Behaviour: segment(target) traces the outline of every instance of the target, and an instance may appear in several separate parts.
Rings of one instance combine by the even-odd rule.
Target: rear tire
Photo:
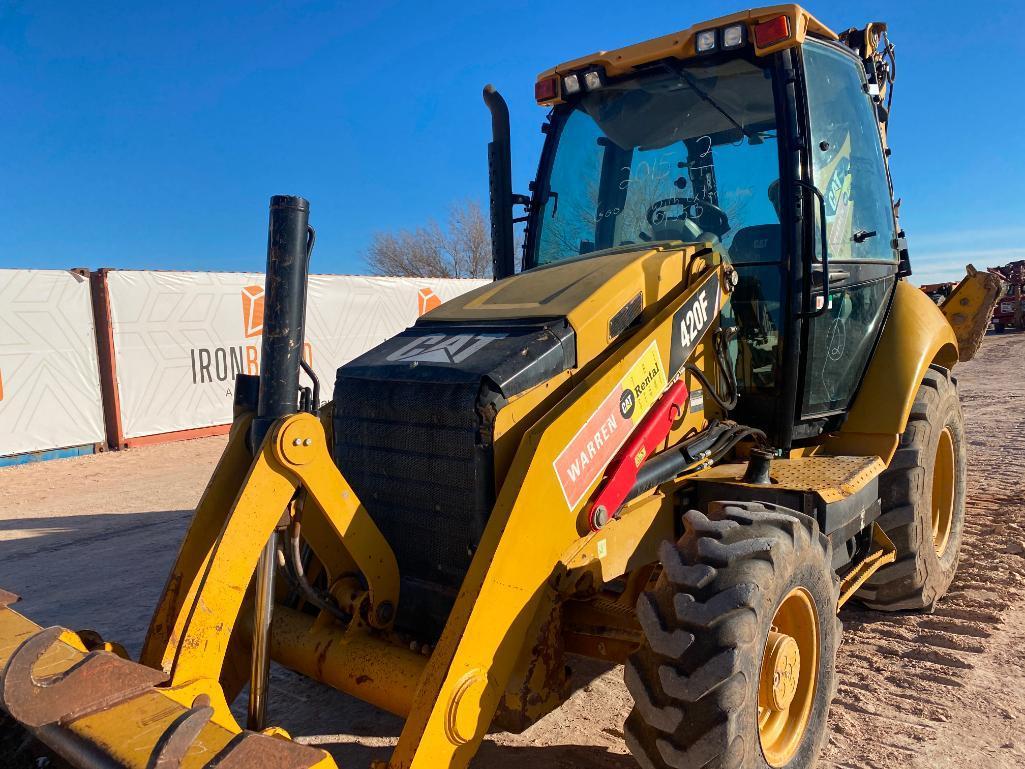
[[[965,516],[966,455],[964,421],[955,384],[946,368],[930,367],[918,391],[908,423],[890,466],[880,477],[882,514],[878,522],[897,548],[897,560],[874,574],[856,596],[869,608],[885,611],[931,609],[949,588],[957,569]]]
[[[664,542],[660,553],[663,569],[654,589],[640,597],[636,613],[648,642],[627,661],[625,679],[635,703],[624,728],[628,748],[644,769],[765,769],[770,766],[803,769],[814,766],[826,736],[826,715],[835,690],[834,663],[841,630],[836,615],[837,587],[828,542],[815,521],[796,512],[757,503],[722,503],[711,510],[712,520],[694,509],[684,516],[685,534],[677,544]],[[773,670],[788,672],[768,678],[768,698],[782,677],[792,699],[784,711],[760,707],[761,672],[772,625],[800,647],[800,659],[773,665]],[[792,601],[811,621],[781,620]],[[778,648],[779,632],[771,648]]]

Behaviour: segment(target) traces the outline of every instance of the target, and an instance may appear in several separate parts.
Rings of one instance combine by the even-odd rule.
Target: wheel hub
[[[760,679],[759,704],[774,711],[783,711],[789,708],[797,691],[800,668],[800,650],[797,641],[791,636],[772,630],[768,635]]]
[[[944,428],[939,437],[933,471],[931,502],[931,523],[933,543],[937,554],[940,558],[945,554],[952,529],[955,494],[955,459],[952,436],[949,428]]]
[[[788,765],[800,746],[808,726],[815,697],[819,662],[819,622],[818,613],[810,593],[804,587],[795,587],[786,595],[776,611],[766,637],[759,680],[758,701],[758,730],[763,756],[770,767],[779,768]]]

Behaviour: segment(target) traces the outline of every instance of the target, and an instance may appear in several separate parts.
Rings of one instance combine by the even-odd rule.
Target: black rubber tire
[[[857,594],[858,599],[871,609],[886,611],[931,609],[948,589],[957,569],[965,517],[966,451],[964,420],[955,383],[947,369],[930,367],[917,393],[908,423],[890,466],[880,477],[881,516],[877,521],[897,547],[897,560],[874,574]],[[954,501],[949,539],[942,557],[937,554],[932,538],[931,519],[931,494],[937,446],[944,427],[949,429],[954,451]]]
[[[624,678],[635,703],[623,729],[629,749],[643,769],[766,769],[758,732],[758,689],[760,668],[769,627],[778,606],[794,587],[802,586],[811,594],[819,620],[819,668],[810,719],[802,741],[786,769],[813,767],[827,735],[826,716],[835,691],[835,656],[842,629],[836,616],[837,580],[831,569],[830,545],[814,520],[796,512],[765,504],[731,502],[714,504],[707,517],[694,509],[684,515],[685,533],[678,543],[663,542],[660,554],[663,569],[654,588],[640,597],[636,611],[647,643],[627,661]]]

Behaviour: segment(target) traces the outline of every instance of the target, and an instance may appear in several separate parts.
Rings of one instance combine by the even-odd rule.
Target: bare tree
[[[453,204],[450,208],[446,247],[456,269],[456,277],[484,278],[490,276],[492,265],[490,230],[490,222],[482,213],[480,206],[474,201],[465,201],[461,204]]]
[[[364,258],[369,268],[374,274],[384,276],[462,278],[488,278],[491,272],[491,248],[489,223],[477,201],[467,200],[450,205],[447,228],[443,229],[434,221],[413,230],[402,229],[394,232],[375,232]]]

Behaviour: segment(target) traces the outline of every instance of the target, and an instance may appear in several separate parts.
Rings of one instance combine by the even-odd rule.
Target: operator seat
[[[781,228],[779,224],[765,224],[746,227],[738,230],[728,250],[731,263],[737,270],[739,279],[730,302],[739,331],[739,341],[745,353],[743,366],[738,359],[738,376],[747,400],[755,393],[771,396],[777,385],[776,357],[779,334],[774,315],[778,315],[780,303],[779,284],[771,279],[769,285],[763,285],[774,264],[778,265],[781,260]],[[769,427],[768,423],[755,425],[764,428]]]
[[[734,311],[743,332],[764,340],[776,331],[772,324],[771,309],[778,308],[779,297],[767,295],[760,284],[759,275],[760,271],[755,265],[779,263],[781,256],[781,227],[777,224],[765,224],[742,228],[736,234],[729,248],[730,261],[738,271],[739,283],[732,299]]]
[[[781,257],[781,226],[777,224],[765,224],[746,227],[738,230],[729,248],[730,261],[738,267],[746,263],[755,263],[778,262]]]

